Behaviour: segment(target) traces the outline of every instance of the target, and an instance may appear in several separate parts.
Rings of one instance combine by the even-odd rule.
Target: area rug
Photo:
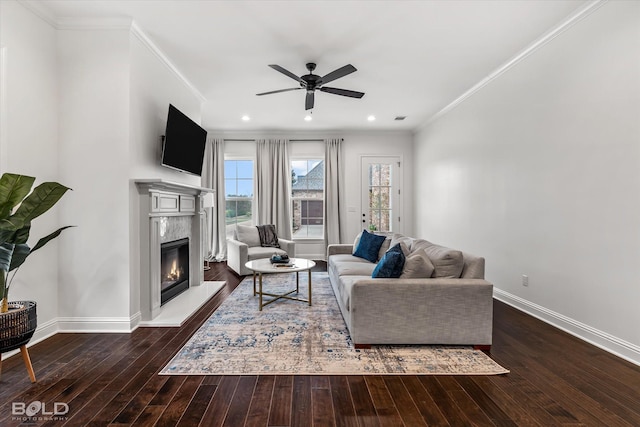
[[[370,349],[355,349],[343,319],[326,272],[314,272],[312,278],[312,307],[303,302],[281,299],[258,311],[258,296],[253,296],[252,277],[245,278],[232,293],[164,368],[160,373],[164,375],[258,375],[273,374],[296,375],[348,375],[379,374],[446,375],[495,375],[509,372],[484,353],[471,347],[447,346],[374,346]],[[264,275],[264,291],[279,294],[295,288],[295,273]],[[308,273],[300,273],[300,297],[307,298]]]

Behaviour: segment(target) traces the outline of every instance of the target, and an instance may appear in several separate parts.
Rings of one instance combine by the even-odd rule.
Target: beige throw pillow
[[[259,234],[257,227],[251,226],[237,225],[236,232],[237,236],[237,240],[248,245],[250,247],[257,247],[261,246]]]
[[[441,278],[459,278],[463,269],[463,256],[461,251],[451,249],[436,245],[425,247],[424,251],[431,261],[435,269],[432,277]]]
[[[396,233],[392,236],[389,247],[393,247],[400,243],[401,248],[405,257],[408,257],[411,251],[411,247],[413,239],[406,237],[401,234]]]
[[[424,251],[418,251],[409,255],[405,260],[403,271],[400,277],[402,279],[425,278],[430,278],[435,270],[434,266],[428,256]]]

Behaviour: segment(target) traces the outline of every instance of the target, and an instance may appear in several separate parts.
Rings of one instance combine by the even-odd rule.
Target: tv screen
[[[170,103],[168,113],[166,129],[161,161],[162,165],[181,171],[200,176],[202,171],[207,131],[201,127],[180,111]]]

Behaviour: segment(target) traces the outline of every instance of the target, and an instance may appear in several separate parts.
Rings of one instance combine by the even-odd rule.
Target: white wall
[[[350,131],[325,133],[303,132],[285,132],[275,135],[265,132],[229,132],[218,133],[214,130],[209,130],[211,135],[219,138],[240,140],[276,137],[294,140],[290,144],[290,157],[324,156],[324,142],[302,140],[322,140],[326,138],[344,138],[343,146],[344,164],[348,166],[345,171],[345,184],[344,191],[346,227],[343,231],[342,242],[351,243],[362,229],[361,216],[361,158],[366,155],[399,156],[403,162],[401,169],[402,190],[401,207],[403,218],[403,233],[410,235],[413,231],[413,201],[411,196],[413,192],[413,165],[411,160],[413,155],[413,141],[412,134],[408,132],[374,132]],[[326,255],[326,246],[318,241],[307,241],[299,240],[296,245],[296,255],[323,260]],[[232,157],[248,157],[255,158],[255,146],[254,142],[230,141],[225,144],[225,155]]]
[[[0,47],[5,48],[4,91],[0,96],[5,107],[1,120],[2,130],[0,144],[2,173],[7,172],[36,176],[36,185],[44,181],[58,181],[58,124],[57,120],[58,102],[56,58],[56,32],[51,26],[16,2],[2,0],[0,4]],[[11,300],[29,299],[37,302],[39,330],[34,337],[34,341],[55,331],[55,320],[58,315],[58,245],[72,234],[75,230],[66,230],[62,236],[31,256],[17,274],[9,295]],[[67,193],[57,206],[33,222],[29,242],[32,247],[36,241],[59,227],[59,207],[72,202],[74,193]]]
[[[640,294],[638,260],[640,256],[640,21],[640,2],[610,2],[520,62],[451,111],[415,135],[416,233],[435,242],[486,256],[487,278],[495,284],[498,297],[640,364]],[[522,275],[529,275],[529,287],[522,287]]]
[[[60,305],[61,327],[68,330],[87,328],[97,330],[101,319],[110,319],[104,325],[107,330],[117,330],[127,322],[129,317],[129,180],[130,88],[129,31],[125,28],[109,30],[58,30],[59,85],[60,95],[60,179],[74,189],[72,202],[64,205],[61,217],[63,222],[78,225],[60,247],[62,270],[60,276]]]

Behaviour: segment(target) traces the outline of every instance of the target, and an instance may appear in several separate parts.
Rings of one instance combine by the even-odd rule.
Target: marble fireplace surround
[[[212,189],[188,185],[160,179],[143,179],[134,181],[139,193],[140,228],[140,301],[141,317],[143,322],[153,320],[161,313],[160,278],[160,248],[162,243],[189,237],[189,265],[190,287],[202,285],[204,280],[203,259],[204,252],[202,239],[205,221],[202,199],[208,193],[213,193]]]

